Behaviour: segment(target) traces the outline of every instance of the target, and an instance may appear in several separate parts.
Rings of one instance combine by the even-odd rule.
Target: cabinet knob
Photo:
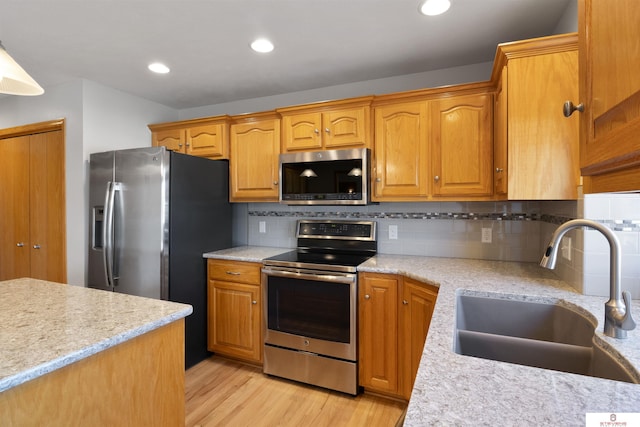
[[[40,245],[36,244],[34,245],[33,246],[34,249],[39,249],[41,248]]]
[[[319,129],[316,128],[315,130],[314,128],[314,132],[317,136],[320,132]]]
[[[381,182],[381,178],[376,178],[375,182],[376,181],[377,182]]]
[[[330,129],[329,128],[325,128],[325,132],[328,134],[330,134]]]
[[[402,303],[404,305],[408,305],[408,301],[407,300],[403,300]]]
[[[179,148],[182,148],[182,145],[184,144],[180,143],[178,145]]]
[[[366,294],[365,294],[364,298],[365,300],[369,300],[370,299],[370,295]]]
[[[189,147],[190,145],[190,143],[188,142],[186,142],[186,146]]]
[[[257,304],[257,301],[256,300],[252,300],[252,304],[255,305]]]
[[[435,177],[434,175],[434,180],[435,182],[439,182],[440,178],[437,174]]]
[[[23,242],[19,242],[15,245],[18,247],[24,247],[24,243]]]
[[[502,168],[498,168],[498,166],[495,170],[496,173],[500,173],[504,171],[504,169]]]
[[[584,112],[584,105],[585,104],[581,103],[576,106],[570,101],[566,101],[564,104],[563,109],[563,113],[565,117],[570,117],[575,111]]]
[[[276,180],[276,181],[273,182],[273,185],[276,186],[280,183]]]

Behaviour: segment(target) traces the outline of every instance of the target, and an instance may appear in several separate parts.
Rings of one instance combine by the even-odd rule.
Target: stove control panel
[[[297,229],[296,238],[319,238],[332,239],[375,240],[375,226],[377,224],[373,221],[359,221],[337,220],[299,220],[297,224]]]

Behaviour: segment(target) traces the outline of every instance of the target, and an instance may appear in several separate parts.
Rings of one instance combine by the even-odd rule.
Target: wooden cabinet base
[[[94,426],[185,426],[184,353],[184,318],[180,320],[84,359],[46,375],[0,393],[0,410],[3,425],[10,426],[42,425],[59,426],[89,425]]]

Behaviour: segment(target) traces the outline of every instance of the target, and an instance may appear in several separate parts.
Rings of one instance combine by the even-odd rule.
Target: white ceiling
[[[83,78],[178,109],[266,96],[483,62],[492,61],[498,43],[551,34],[571,0],[451,0],[452,6],[447,13],[438,17],[427,17],[417,13],[420,0],[21,0],[0,0],[0,39],[9,53],[45,88],[74,79]],[[258,36],[270,37],[277,48],[270,54],[257,54],[247,47]],[[163,61],[173,70],[167,75],[154,75],[145,68],[152,61]]]

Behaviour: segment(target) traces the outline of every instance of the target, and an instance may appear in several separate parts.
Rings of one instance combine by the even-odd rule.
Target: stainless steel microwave
[[[279,154],[279,178],[280,184],[279,197],[280,203],[296,205],[366,205],[369,201],[369,183],[370,149],[347,149]]]

